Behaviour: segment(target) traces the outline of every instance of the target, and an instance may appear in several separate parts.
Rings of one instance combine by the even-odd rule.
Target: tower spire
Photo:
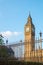
[[[29,14],[27,22],[28,22],[28,23],[32,21],[31,15],[29,10]]]
[[[29,16],[31,19],[31,15],[29,10]]]

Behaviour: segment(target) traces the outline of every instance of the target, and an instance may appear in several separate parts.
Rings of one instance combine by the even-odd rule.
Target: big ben
[[[25,23],[24,32],[24,38],[25,42],[24,49],[24,57],[27,62],[29,60],[31,51],[33,51],[35,48],[35,27],[32,21],[31,15],[29,14],[27,21],[26,25]]]

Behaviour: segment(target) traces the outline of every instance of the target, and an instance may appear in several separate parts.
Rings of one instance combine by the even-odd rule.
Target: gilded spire
[[[29,10],[29,18],[31,18],[31,15]]]
[[[32,21],[31,15],[29,11],[28,22],[31,21]]]

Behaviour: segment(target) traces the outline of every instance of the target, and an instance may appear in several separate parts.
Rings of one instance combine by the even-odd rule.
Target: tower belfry
[[[33,23],[32,24],[32,19],[30,14],[30,12],[27,20],[27,23],[25,24],[24,31],[24,39],[25,37],[24,41],[25,39],[25,44],[24,49],[25,53],[24,54],[25,60],[29,60],[30,54],[30,52],[34,50],[35,48],[35,27]]]

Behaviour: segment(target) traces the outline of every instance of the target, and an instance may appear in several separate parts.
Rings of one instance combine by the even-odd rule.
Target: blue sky
[[[36,37],[39,37],[39,33],[41,30],[43,34],[43,0],[0,0],[0,33],[2,33],[6,41],[6,38],[8,38],[10,44],[10,42],[15,42],[21,40],[21,39],[24,40],[24,25],[26,24],[29,13],[29,11],[30,11],[32,19],[33,22],[35,26],[35,32],[36,30],[35,34],[36,32]],[[7,35],[7,36],[6,37],[6,35]]]

